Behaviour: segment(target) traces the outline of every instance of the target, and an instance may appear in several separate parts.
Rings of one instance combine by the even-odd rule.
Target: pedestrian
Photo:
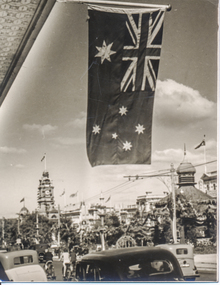
[[[66,273],[66,266],[69,262],[70,263],[69,253],[67,248],[64,248],[63,253],[61,255],[61,260],[63,263],[62,271],[63,273],[63,277],[65,277]]]
[[[70,259],[72,266],[72,271],[76,272],[75,271],[76,257],[76,252],[74,248],[72,248],[70,254]]]
[[[44,259],[47,263],[47,261],[52,261],[53,259],[53,255],[50,250],[46,249],[45,250]]]

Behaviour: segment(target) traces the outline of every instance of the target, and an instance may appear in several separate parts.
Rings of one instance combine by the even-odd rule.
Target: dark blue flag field
[[[165,9],[133,9],[109,8],[98,6],[89,6],[89,59],[88,92],[87,137],[87,151],[89,160],[92,166],[109,164],[151,164],[151,142],[153,106],[161,49],[164,15]]]

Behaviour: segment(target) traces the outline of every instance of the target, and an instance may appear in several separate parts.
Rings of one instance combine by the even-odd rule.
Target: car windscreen
[[[130,264],[125,265],[127,266],[123,266],[123,270],[121,272],[121,279],[125,281],[139,281],[156,280],[154,279],[161,281],[159,280],[169,279],[170,274],[172,274],[173,270],[173,266],[171,262],[168,260],[162,259],[159,259],[155,260],[147,260],[136,263]]]

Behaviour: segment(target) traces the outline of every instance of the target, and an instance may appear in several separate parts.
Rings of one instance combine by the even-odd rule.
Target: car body
[[[169,251],[161,248],[139,247],[132,247],[128,248],[114,249],[87,254],[82,257],[81,261],[77,262],[76,271],[76,279],[79,281],[103,281],[101,282],[110,281],[184,281],[182,271],[176,257]]]
[[[194,281],[199,275],[196,267],[194,263],[194,259],[193,246],[190,244],[163,244],[155,246],[158,247],[163,248],[171,251],[176,257],[179,263],[183,273],[185,280],[190,281]]]
[[[0,247],[0,253],[3,252],[3,253],[8,251],[7,250],[5,247]]]
[[[27,281],[31,282],[32,281],[47,281],[47,277],[45,272],[41,266],[39,265],[37,252],[33,250],[20,250],[16,251],[13,251],[4,253],[0,253],[0,279],[3,281],[19,281],[23,282]]]

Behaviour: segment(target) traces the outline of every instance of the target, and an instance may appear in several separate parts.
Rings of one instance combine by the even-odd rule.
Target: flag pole
[[[126,2],[114,1],[97,0],[93,1],[95,0],[57,0],[57,2],[64,3],[74,2],[78,4],[97,4],[114,5],[127,6],[134,7],[151,8],[164,8],[168,11],[170,11],[172,7],[171,6],[170,4],[166,5],[149,4],[141,3]]]
[[[66,192],[64,188],[64,196],[63,194],[64,198],[64,213],[66,210]]]
[[[46,152],[45,154],[45,172],[46,170]]]
[[[170,169],[171,174],[172,190],[173,207],[173,223],[172,227],[173,239],[174,244],[177,243],[177,235],[176,218],[176,198],[175,191],[174,178],[174,174],[175,170],[172,162],[171,164],[171,171]]]
[[[206,147],[205,134],[204,137],[204,156],[205,170],[205,174],[207,174],[207,170],[206,159]]]
[[[101,219],[100,235],[101,240],[101,244],[102,250],[105,250],[105,245],[104,230],[104,216],[105,218],[104,208],[103,201],[104,199],[102,195],[102,190],[101,192],[100,199],[100,203],[101,213],[99,214]]]

